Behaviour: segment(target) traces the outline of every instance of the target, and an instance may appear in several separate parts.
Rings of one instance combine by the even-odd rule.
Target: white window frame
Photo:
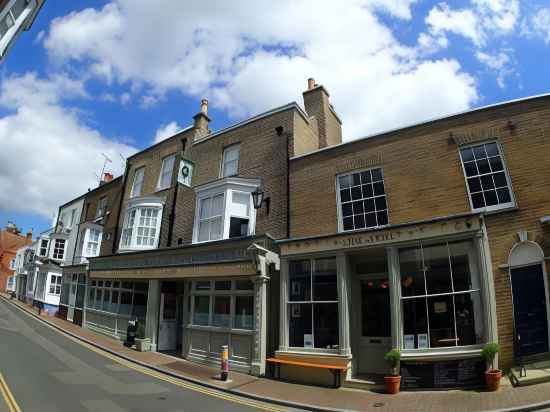
[[[50,240],[45,238],[41,238],[40,241],[40,243],[38,245],[38,256],[45,257],[48,255],[48,248]],[[41,253],[42,249],[44,249],[44,254]],[[42,245],[45,241],[45,246],[42,246]]]
[[[56,296],[60,296],[61,294],[62,282],[62,277],[61,275],[57,275],[53,274],[55,275],[50,275],[50,277],[48,287],[48,294],[51,295]],[[53,287],[53,291],[52,293],[52,289]]]
[[[103,196],[99,199],[96,211],[95,218],[98,218],[103,217],[106,213],[107,206],[108,202],[108,196]]]
[[[67,240],[63,238],[55,238],[51,240],[55,241],[54,242],[54,246],[52,250],[52,259],[59,260],[63,260],[65,255],[65,251],[67,244]],[[58,250],[60,249],[57,244],[58,241],[63,242],[62,254],[61,257],[56,257],[56,255],[59,256]]]
[[[143,202],[145,203],[131,204],[127,207],[123,222],[123,226],[121,231],[121,235],[119,241],[119,250],[145,250],[154,249],[158,247],[161,226],[163,213],[163,204],[159,202]],[[139,219],[141,211],[147,209],[152,209],[157,209],[157,220],[155,230],[155,239],[153,245],[137,245]],[[130,244],[124,244],[124,234],[126,229],[131,229]],[[135,210],[135,217],[131,228],[127,227],[131,212]]]
[[[130,196],[131,198],[138,197],[142,195],[143,186],[145,174],[145,166],[144,166],[137,168],[134,173],[134,175]],[[137,188],[139,185],[139,193],[137,193]],[[139,178],[139,184],[138,181],[138,176]]]
[[[201,186],[194,188],[197,194],[196,198],[195,213],[193,236],[193,243],[205,243],[220,240],[229,239],[230,219],[232,215],[230,205],[232,201],[232,196],[233,192],[240,192],[250,195],[249,212],[250,211],[248,230],[248,236],[255,235],[256,215],[256,211],[253,205],[251,193],[261,185],[258,179],[245,179],[232,177],[223,179]],[[222,238],[213,240],[199,241],[200,205],[202,200],[224,193],[223,215],[222,222]]]
[[[81,252],[83,257],[89,258],[90,257],[95,257],[99,255],[102,239],[102,232],[99,228],[95,227],[89,227],[85,229],[83,248]],[[92,242],[91,237],[92,231],[98,232],[97,248],[95,253],[88,253],[88,244],[97,242]]]
[[[11,16],[13,23],[3,36],[0,39],[0,55],[3,55],[14,35],[20,30],[21,26],[31,12],[36,6],[36,0],[29,0],[25,8],[19,16],[15,19],[11,10],[13,6],[17,0],[11,0],[8,6],[4,8],[0,15],[0,20],[4,19],[8,13]]]
[[[344,233],[351,233],[357,231],[375,230],[389,226],[390,226],[390,206],[389,204],[387,187],[382,166],[377,166],[369,168],[355,170],[336,175],[336,195],[338,227],[338,231]],[[348,230],[344,230],[342,209],[341,209],[340,178],[368,171],[375,170],[379,168],[382,172],[382,182],[384,185],[384,195],[386,199],[387,224],[368,227],[356,229]],[[382,195],[372,196],[373,201],[378,197],[382,197]],[[377,213],[376,206],[375,207],[375,213]],[[377,218],[377,224],[378,222],[378,216]]]
[[[16,258],[12,258],[10,261],[10,266],[8,267],[12,270],[15,270],[16,268]]]
[[[238,175],[238,170],[240,158],[240,143],[236,143],[231,145],[224,148],[222,156],[222,161],[220,171],[220,178],[224,178]],[[226,164],[229,163],[226,158],[228,154],[233,152],[237,152],[237,156],[236,160],[229,161],[231,162],[236,162],[235,172],[234,174],[226,175]]]
[[[129,319],[136,317],[133,315],[135,303],[135,297],[137,294],[148,295],[148,289],[144,290],[136,288],[136,283],[147,284],[147,282],[141,281],[128,281],[124,279],[96,279],[92,280],[88,280],[88,286],[85,293],[85,301],[86,311],[91,311],[110,314]],[[121,297],[123,293],[131,293],[131,301],[129,314],[120,314]],[[109,291],[109,310],[104,309],[105,292]],[[101,308],[97,307],[97,299],[98,291],[101,291]],[[122,287],[125,282],[132,282],[132,288],[130,289]],[[117,292],[117,297],[116,302],[113,302],[113,292]],[[112,305],[114,305],[114,311],[110,310]],[[93,299],[89,298],[93,295]]]
[[[172,183],[173,173],[175,164],[176,156],[174,153],[163,158],[160,172],[158,180],[156,189],[157,191],[166,189],[171,187]],[[169,162],[172,162],[172,166],[169,170],[165,170]],[[163,178],[168,175],[168,182],[163,184]]]
[[[76,213],[77,210],[72,208],[70,216],[69,225],[68,224],[67,228],[72,229],[73,226],[75,221]]]
[[[490,140],[486,141],[482,141],[458,147],[458,154],[464,178],[470,209],[475,212],[481,212],[483,211],[488,212],[516,207],[516,201],[512,184],[507,165],[500,142],[496,140]],[[461,153],[461,150],[478,146],[490,144],[492,143],[496,144],[503,167],[503,171],[505,175],[508,189],[510,193],[511,202],[478,208],[474,208],[468,182],[468,178],[471,178],[475,176],[467,176]],[[477,174],[476,177],[487,175],[487,174]],[[492,175],[495,173],[492,172],[488,174]],[[482,189],[482,195],[485,190]]]
[[[220,331],[236,331],[252,333],[255,329],[255,318],[256,310],[254,298],[255,298],[255,286],[253,282],[252,289],[244,290],[238,290],[235,283],[240,280],[251,280],[244,278],[238,279],[216,278],[214,279],[210,278],[208,279],[202,279],[192,280],[188,282],[189,290],[188,295],[189,305],[187,316],[184,322],[188,327],[199,329],[206,329]],[[252,313],[253,321],[251,328],[244,329],[236,327],[236,298],[241,296],[252,297],[253,301]],[[229,326],[218,326],[214,325],[214,302],[216,296],[224,296],[230,298],[230,317]],[[209,296],[209,312],[208,325],[198,324],[194,323],[195,296]],[[227,290],[215,290],[215,282],[225,281],[231,282],[231,288]],[[209,282],[211,287],[207,290],[196,290],[196,286],[197,282]]]

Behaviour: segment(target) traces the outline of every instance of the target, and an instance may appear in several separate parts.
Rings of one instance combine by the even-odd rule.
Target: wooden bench
[[[269,358],[265,360],[268,362],[275,365],[277,372],[274,376],[275,379],[280,379],[280,368],[281,364],[293,365],[295,366],[317,368],[330,370],[333,374],[334,378],[334,387],[339,388],[341,384],[340,379],[341,372],[347,372],[348,366],[337,365],[333,364],[319,363],[313,363],[301,361],[283,359],[275,358]]]

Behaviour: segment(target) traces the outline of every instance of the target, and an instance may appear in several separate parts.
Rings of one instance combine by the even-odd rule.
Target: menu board
[[[413,362],[401,361],[401,374],[402,378],[401,387],[407,389],[436,388],[434,389],[473,387],[482,386],[484,377],[485,363],[480,359],[465,359],[461,360],[457,360],[430,362]]]

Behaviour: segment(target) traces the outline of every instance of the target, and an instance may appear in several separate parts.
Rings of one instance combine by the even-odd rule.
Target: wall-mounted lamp
[[[267,214],[269,214],[270,202],[270,197],[266,197],[264,196],[264,192],[259,189],[258,189],[250,194],[252,194],[253,201],[253,205],[255,209],[260,209],[263,203],[267,204],[266,205],[266,210]]]

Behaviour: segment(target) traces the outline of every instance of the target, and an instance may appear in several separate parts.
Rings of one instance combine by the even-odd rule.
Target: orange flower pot
[[[498,391],[500,386],[500,381],[502,377],[502,371],[500,370],[489,370],[485,372],[485,378],[486,384],[488,391],[492,392],[494,391]]]
[[[399,393],[400,388],[401,376],[385,376],[384,380],[386,391],[389,394],[395,394]]]

